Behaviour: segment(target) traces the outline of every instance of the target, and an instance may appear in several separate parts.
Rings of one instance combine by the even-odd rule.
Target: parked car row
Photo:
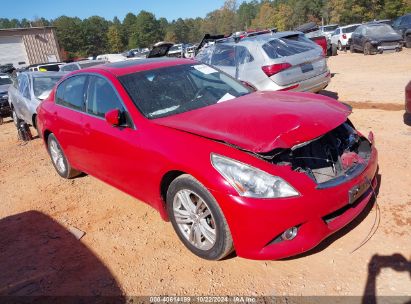
[[[345,26],[331,25],[322,28],[325,34],[330,36],[330,40],[333,45],[337,46],[338,50],[344,50],[349,49],[353,52],[359,51],[364,53],[366,55],[385,52],[383,51],[401,51],[402,47],[411,47],[411,14],[406,14],[406,15],[399,17],[391,22],[390,20],[376,20],[371,22],[360,24],[353,24]],[[330,30],[336,26],[336,28],[331,34]]]

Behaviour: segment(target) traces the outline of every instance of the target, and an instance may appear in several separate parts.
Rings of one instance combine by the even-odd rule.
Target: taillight
[[[342,37],[343,39],[347,39],[347,38],[346,34],[343,34]]]
[[[267,76],[269,77],[274,75],[291,67],[292,67],[292,65],[288,63],[279,63],[281,64],[276,64],[265,66],[262,67],[262,69]]]

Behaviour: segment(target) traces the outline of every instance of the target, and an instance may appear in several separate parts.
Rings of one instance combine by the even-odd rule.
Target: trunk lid
[[[318,48],[302,53],[290,56],[285,57],[283,61],[292,65],[293,66],[276,74],[269,78],[276,83],[281,86],[285,86],[306,80],[324,73],[327,71],[327,64],[322,52]],[[271,61],[267,65],[278,63],[277,61]]]

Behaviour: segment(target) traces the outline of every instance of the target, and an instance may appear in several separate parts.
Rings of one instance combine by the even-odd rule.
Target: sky
[[[224,0],[19,0],[15,1],[1,1],[0,18],[19,19],[25,18],[32,20],[38,17],[43,17],[47,19],[54,19],[59,16],[64,15],[73,17],[76,16],[83,19],[93,15],[98,15],[110,20],[116,15],[121,21],[129,11],[136,14],[141,10],[149,11],[155,14],[157,18],[164,17],[170,21],[179,18],[204,17],[208,13],[223,6]]]

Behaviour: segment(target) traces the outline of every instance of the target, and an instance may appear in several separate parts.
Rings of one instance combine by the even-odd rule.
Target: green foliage
[[[118,53],[123,51],[124,50],[124,46],[122,36],[121,29],[121,25],[115,23],[108,28],[107,37],[108,41],[109,51],[113,53]]]
[[[139,47],[150,47],[157,42],[163,40],[178,43],[193,42],[199,42],[205,33],[226,35],[238,31],[276,27],[280,30],[289,30],[309,21],[329,23],[349,24],[378,19],[390,19],[411,12],[411,0],[267,0],[244,0],[240,3],[235,0],[226,0],[222,7],[207,14],[205,18],[194,18],[172,20],[171,22],[164,18],[157,19],[151,12],[141,11],[136,15],[129,12],[121,22],[116,16],[112,21],[108,21],[101,17],[95,16],[82,20],[78,18],[63,16],[53,20],[38,17],[33,20],[0,18],[0,28],[10,28],[44,26],[50,25],[55,26],[60,46],[72,57],[96,55],[108,52],[121,52],[127,49]]]

